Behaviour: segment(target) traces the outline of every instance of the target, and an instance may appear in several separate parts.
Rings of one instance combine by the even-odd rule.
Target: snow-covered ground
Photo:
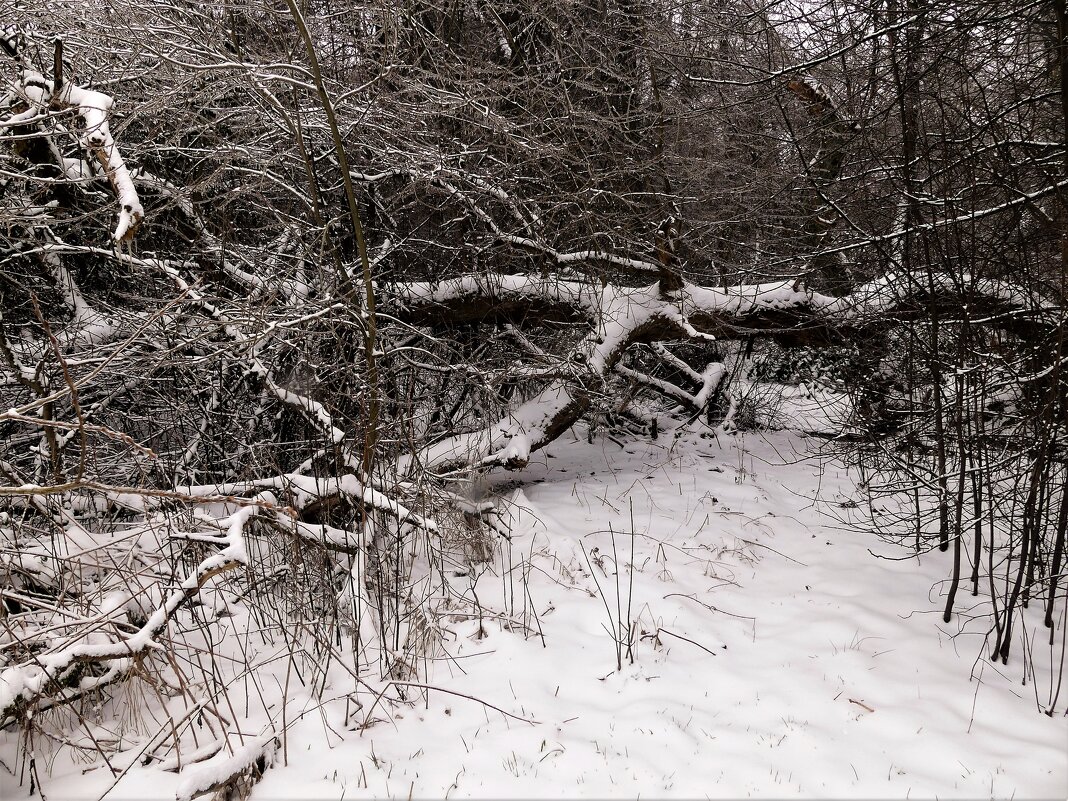
[[[942,623],[937,586],[946,574],[946,556],[930,553],[919,562],[876,559],[868,550],[895,557],[905,554],[839,522],[856,490],[841,464],[802,456],[817,445],[795,434],[714,435],[702,428],[643,442],[569,433],[536,457],[521,474],[499,474],[483,490],[509,499],[512,541],[500,540],[491,562],[453,571],[450,581],[483,609],[440,617],[443,649],[414,681],[437,689],[411,688],[412,706],[367,705],[346,719],[346,704],[289,693],[305,710],[289,705],[282,748],[251,798],[631,797],[1068,798],[1068,719],[1039,714],[1031,681],[1023,685],[1020,664],[994,667],[982,661],[982,634]],[[181,777],[157,769],[136,767],[120,778],[102,767],[56,764],[45,787],[47,798],[122,798],[175,797]],[[337,670],[324,697],[345,697],[345,673]],[[2,771],[4,799],[28,794]],[[622,670],[612,633],[621,632]]]

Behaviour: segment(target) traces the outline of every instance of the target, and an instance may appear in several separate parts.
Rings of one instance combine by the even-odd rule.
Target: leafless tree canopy
[[[1021,656],[1016,622],[1023,606],[1041,605],[1051,643],[1064,635],[1068,462],[1065,458],[1064,302],[1068,263],[1068,48],[1064,2],[705,2],[233,0],[218,3],[59,0],[18,4],[0,20],[0,573],[0,725],[60,729],[145,685],[171,695],[199,676],[183,650],[204,642],[234,596],[298,641],[312,686],[321,660],[347,659],[360,694],[372,678],[413,679],[435,636],[427,599],[449,593],[442,566],[455,555],[458,532],[502,533],[494,508],[464,489],[477,474],[515,468],[577,422],[656,437],[659,418],[674,415],[697,425],[741,426],[729,380],[742,360],[759,356],[769,381],[825,381],[851,396],[850,455],[869,471],[873,507],[890,497],[903,512],[878,518],[883,534],[947,554],[946,621],[959,609],[958,589],[986,600],[992,659]],[[192,748],[181,724],[147,756]],[[231,782],[251,781],[256,760]]]

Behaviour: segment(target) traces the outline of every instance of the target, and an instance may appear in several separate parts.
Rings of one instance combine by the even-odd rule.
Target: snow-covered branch
[[[560,252],[538,241],[529,238],[503,234],[498,237],[498,241],[504,244],[544,255],[559,265],[564,265],[587,262],[600,262],[638,273],[658,273],[661,269],[661,265],[645,260],[626,257],[600,250],[584,250],[568,252]]]
[[[84,639],[58,651],[36,655],[30,660],[0,672],[0,729],[12,722],[25,707],[44,695],[62,695],[67,689],[82,690],[84,682],[99,682],[99,677],[79,677],[74,670],[80,663],[120,661],[114,668],[123,673],[134,665],[134,659],[155,646],[153,639],[167,624],[176,612],[214,576],[249,563],[244,538],[245,526],[256,510],[256,506],[247,506],[240,509],[218,523],[226,531],[220,542],[226,546],[204,559],[166,598],[134,634],[114,641],[99,642],[92,639]],[[257,499],[273,503],[271,496]]]
[[[79,118],[79,124],[73,131],[82,150],[99,165],[115,193],[118,204],[118,220],[112,235],[116,242],[126,242],[132,239],[144,217],[144,211],[130,171],[111,133],[108,119],[115,102],[110,95],[81,87],[67,80],[58,89],[39,72],[26,68],[11,88],[22,100],[22,109],[0,121],[5,128],[15,125],[33,125],[46,136],[40,124],[52,111],[73,110]],[[79,180],[96,175],[96,168],[87,162],[62,156],[54,144],[49,145],[63,174],[70,180]]]

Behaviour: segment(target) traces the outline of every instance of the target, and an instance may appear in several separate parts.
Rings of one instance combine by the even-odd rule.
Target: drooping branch
[[[118,203],[118,220],[112,235],[116,242],[128,242],[134,237],[144,217],[144,211],[130,172],[111,133],[108,120],[115,101],[110,95],[84,88],[64,78],[61,72],[62,60],[62,44],[56,43],[56,81],[48,80],[41,73],[29,68],[23,69],[20,78],[8,87],[21,101],[9,116],[0,120],[5,128],[24,126],[33,130],[32,138],[37,136],[48,141],[47,151],[56,162],[62,175],[68,180],[77,181],[97,175],[97,167],[89,162],[95,162],[103,172],[114,192]],[[81,124],[74,132],[83,151],[91,161],[64,157],[41,125],[50,113],[72,110],[79,118]]]

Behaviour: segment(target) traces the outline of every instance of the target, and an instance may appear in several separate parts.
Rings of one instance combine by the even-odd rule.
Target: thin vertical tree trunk
[[[1062,474],[1060,503],[1051,568],[1044,622],[1045,626],[1050,629],[1050,644],[1053,645],[1054,633],[1052,629],[1056,595],[1065,548],[1066,530],[1068,526],[1068,470],[1064,470]]]
[[[975,432],[979,435],[974,438],[973,447],[975,454],[975,459],[971,475],[971,481],[973,512],[972,570],[970,580],[972,587],[971,596],[978,596],[979,589],[980,566],[982,558],[982,545],[983,541],[982,530],[982,498],[984,475],[984,456],[981,432]]]
[[[952,611],[961,576],[963,514],[966,480],[966,445],[964,433],[965,399],[964,395],[965,377],[959,370],[956,378],[957,440],[959,467],[954,514],[954,529],[951,579],[942,620],[948,623],[952,616]],[[966,338],[963,334],[960,338],[963,347]]]
[[[368,397],[362,461],[362,480],[370,483],[376,446],[379,411],[379,386],[377,362],[375,352],[377,335],[376,322],[376,301],[366,243],[347,156],[331,98],[324,82],[314,43],[295,0],[285,0],[305,46],[315,87],[326,117],[339,167],[347,201],[350,222],[357,247],[365,293],[365,355],[368,384]],[[351,295],[354,291],[352,287],[342,287],[344,294]]]
[[[1029,475],[1028,492],[1022,517],[1021,548],[1015,580],[1005,605],[1005,620],[1004,629],[995,654],[1006,664],[1012,640],[1011,639],[1014,611],[1021,595],[1028,566],[1033,550],[1035,506],[1044,471],[1046,448],[1041,446],[1036,454],[1034,467]]]

